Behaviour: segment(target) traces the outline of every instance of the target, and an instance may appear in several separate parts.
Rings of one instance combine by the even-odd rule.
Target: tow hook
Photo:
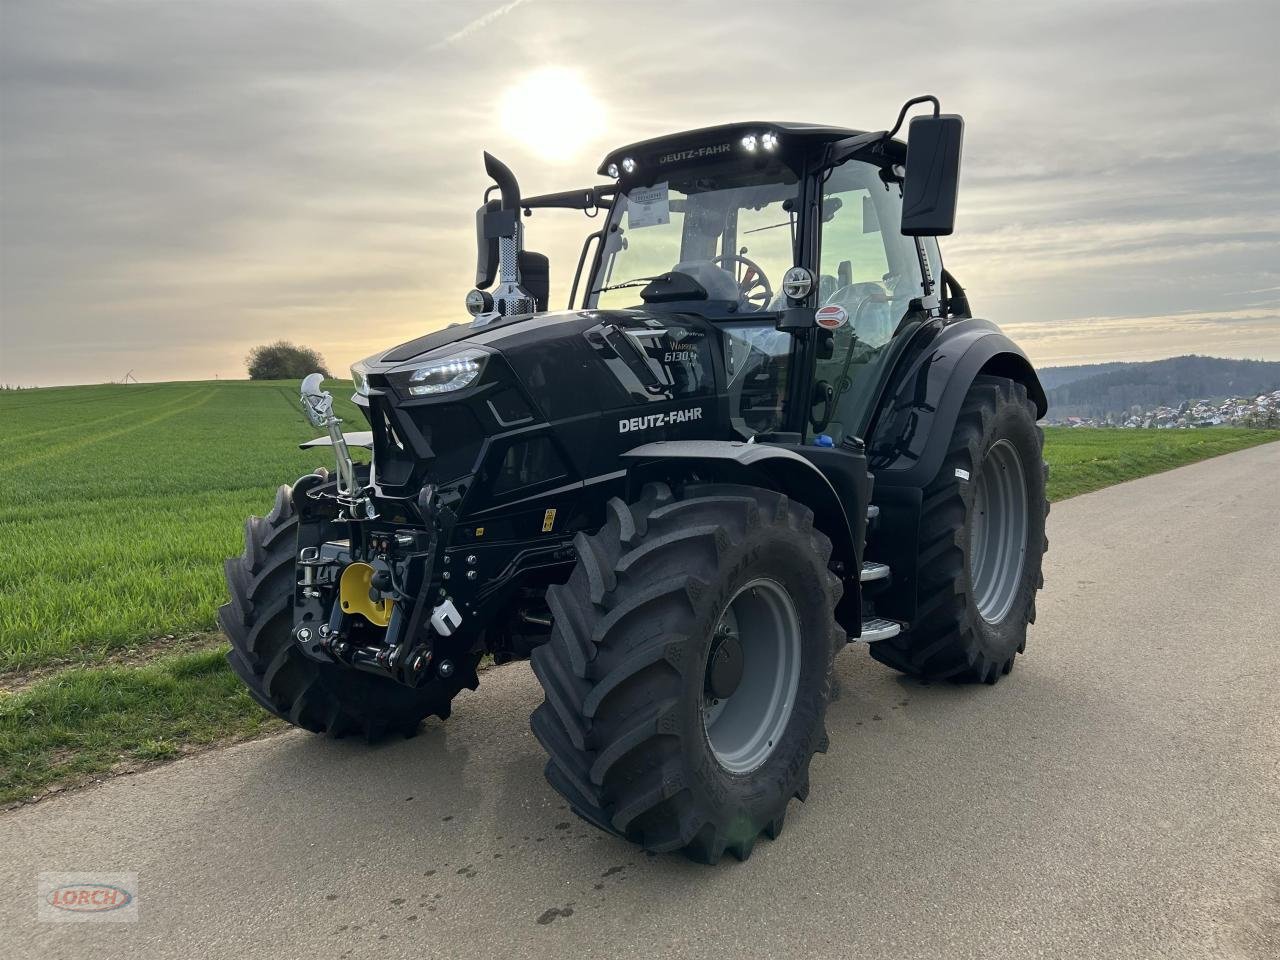
[[[438,634],[446,637],[451,635],[461,624],[463,618],[453,603],[451,599],[446,599],[434,608],[431,618],[431,625]]]

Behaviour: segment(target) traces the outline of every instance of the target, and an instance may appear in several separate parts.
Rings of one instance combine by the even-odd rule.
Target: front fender
[[[992,322],[978,319],[968,319],[945,325],[931,344],[911,359],[901,375],[893,379],[870,430],[867,447],[877,486],[925,487],[939,471],[968,391],[978,374],[1002,376],[1023,384],[1037,408],[1038,417],[1047,413],[1047,400],[1040,381],[1025,353]]]
[[[361,447],[372,451],[374,443],[372,431],[344,432],[343,436],[349,447]],[[299,444],[299,449],[308,449],[333,446],[333,439],[327,435]]]
[[[843,577],[845,594],[837,610],[837,618],[852,637],[860,634],[860,574],[866,510],[870,489],[865,460],[858,454],[825,448],[746,443],[737,441],[689,441],[654,442],[637,447],[622,455],[628,463],[628,495],[634,498],[640,485],[650,480],[681,480],[696,477],[705,480],[745,484],[776,490],[812,509],[815,527],[833,541],[831,560]]]
[[[814,513],[816,527],[833,540],[832,560],[851,565],[857,556],[847,511],[831,482],[814,464],[794,450],[782,446],[731,441],[707,441],[692,440],[648,443],[624,453],[622,459],[632,462],[629,477],[634,469],[639,480],[663,471],[660,465],[678,465],[677,473],[685,474],[700,464],[718,468],[719,479],[775,489],[808,506]]]

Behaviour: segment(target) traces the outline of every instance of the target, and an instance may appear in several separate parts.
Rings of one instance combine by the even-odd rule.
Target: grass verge
[[[140,666],[75,667],[37,681],[17,693],[0,694],[0,806],[36,798],[54,789],[81,784],[101,774],[129,771],[155,762],[172,759],[214,744],[256,737],[284,725],[254,704],[225,661],[225,648],[168,656]]]
[[[1268,442],[1280,441],[1280,433],[1274,430],[1219,428],[1191,430],[1133,430],[1054,427],[1046,429],[1045,455],[1050,467],[1047,493],[1052,502]]]

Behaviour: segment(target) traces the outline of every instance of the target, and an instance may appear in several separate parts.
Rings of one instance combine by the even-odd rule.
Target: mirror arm
[[[893,128],[885,135],[884,139],[891,139],[902,127],[908,110],[913,106],[922,103],[929,102],[933,103],[933,115],[936,119],[940,114],[940,104],[938,98],[932,95],[925,95],[909,99],[902,107]]]
[[[532,209],[552,208],[584,210],[608,206],[609,199],[617,193],[617,186],[610,184],[543,195],[522,199],[520,204],[527,214]]]
[[[856,154],[885,140],[890,135],[885,131],[869,132],[829,143],[821,167],[834,167],[846,161]]]

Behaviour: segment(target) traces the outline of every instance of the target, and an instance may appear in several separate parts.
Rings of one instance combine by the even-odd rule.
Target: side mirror
[[[901,233],[906,236],[946,236],[953,233],[958,189],[963,132],[963,119],[958,114],[913,118],[909,125],[902,213]]]

